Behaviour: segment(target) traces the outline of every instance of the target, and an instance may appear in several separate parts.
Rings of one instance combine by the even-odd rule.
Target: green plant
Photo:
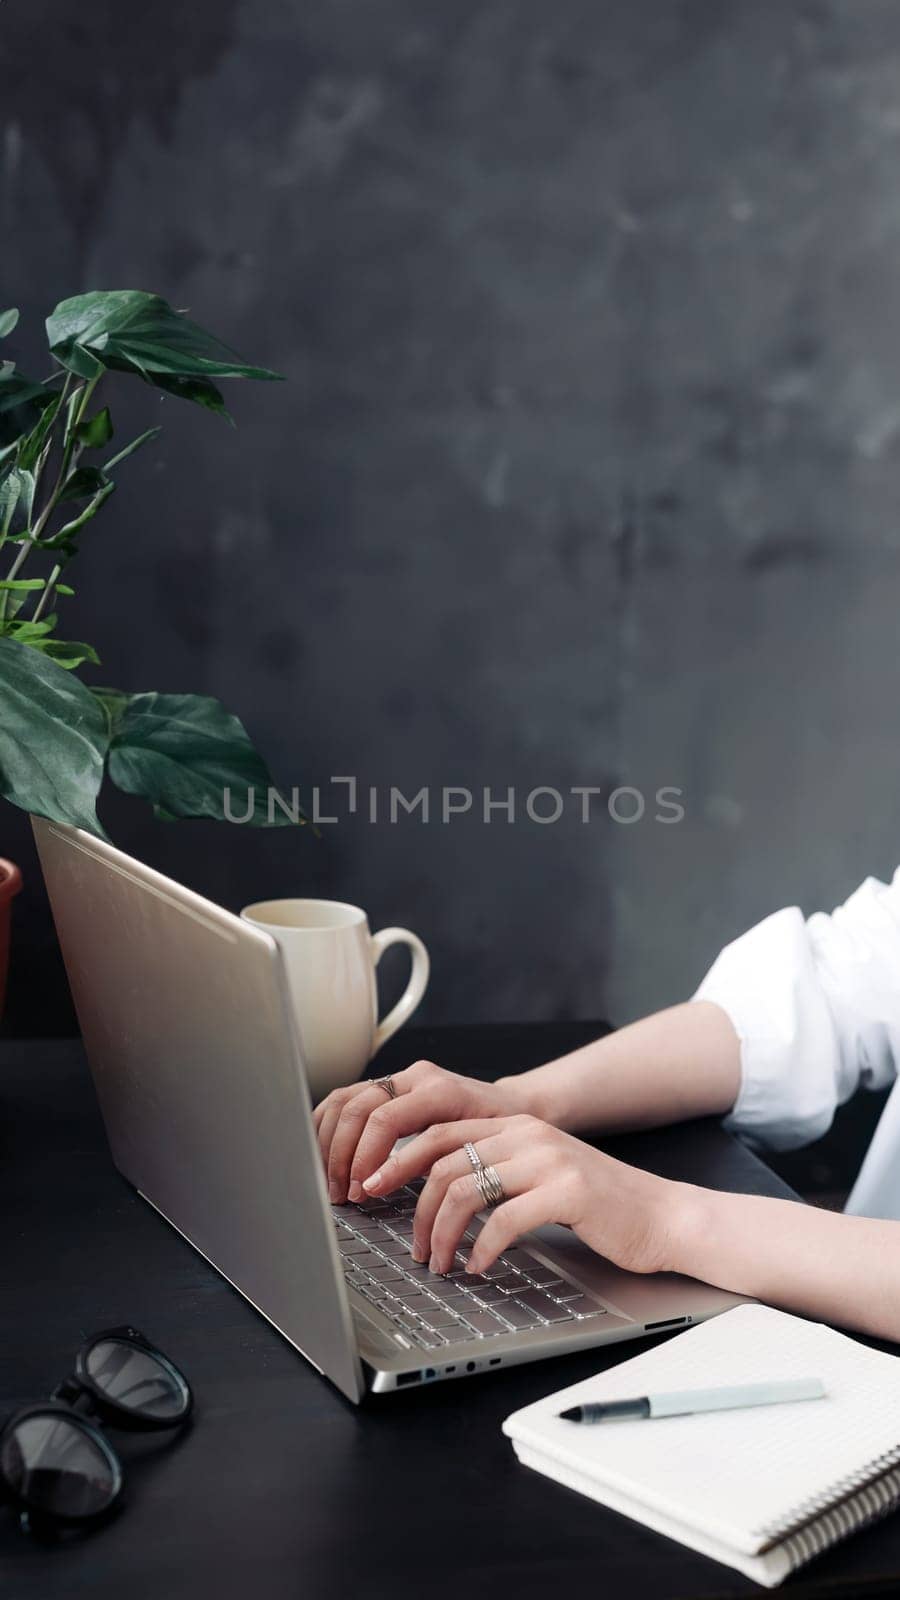
[[[224,818],[224,791],[233,787],[241,800],[253,789],[252,820],[261,825],[291,821],[283,810],[269,813],[270,775],[239,720],[213,698],[186,694],[129,693],[86,685],[75,670],[100,661],[94,646],[59,637],[59,606],[75,593],[62,577],[78,550],[84,530],[116,489],[115,473],[135,451],[160,434],[153,426],[104,458],[114,434],[109,406],[98,402],[98,389],[109,372],[129,374],[160,390],[230,418],[216,383],[225,378],[278,379],[280,374],[249,365],[158,296],[136,291],[97,291],[63,301],[45,321],[54,371],[40,383],[25,378],[11,361],[0,363],[0,549],[11,557],[0,583],[0,794],[21,808],[103,834],[95,804],[105,775],[123,791],[148,799],[158,816]],[[0,313],[0,339],[15,330],[18,312]]]

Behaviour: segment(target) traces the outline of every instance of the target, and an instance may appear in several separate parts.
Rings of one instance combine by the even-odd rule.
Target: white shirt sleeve
[[[716,1002],[731,1018],[741,1045],[741,1088],[724,1126],[770,1148],[787,1149],[814,1141],[828,1129],[837,1106],[849,1099],[858,1087],[881,1088],[895,1080],[900,1062],[900,868],[888,886],[870,877],[831,916],[819,913],[806,920],[796,906],[776,912],[723,949],[693,998]]]

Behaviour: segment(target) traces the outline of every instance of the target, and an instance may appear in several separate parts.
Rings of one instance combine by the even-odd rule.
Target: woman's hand
[[[383,1088],[368,1080],[335,1090],[314,1109],[314,1120],[328,1179],[330,1200],[338,1204],[363,1198],[361,1183],[383,1163],[398,1138],[418,1132],[437,1122],[445,1123],[465,1118],[488,1118],[509,1115],[526,1108],[525,1087],[517,1088],[515,1077],[488,1084],[444,1070],[431,1061],[420,1060],[409,1068],[391,1075],[397,1098],[389,1098]]]
[[[389,1158],[362,1185],[370,1195],[387,1194],[413,1178],[429,1173],[414,1215],[413,1255],[436,1272],[448,1272],[465,1231],[484,1204],[463,1143],[471,1140],[483,1165],[495,1166],[507,1198],[491,1211],[468,1258],[467,1271],[482,1272],[520,1235],[547,1222],[566,1223],[590,1247],[622,1267],[641,1274],[664,1270],[670,1265],[669,1226],[688,1188],[631,1168],[528,1114],[489,1120],[469,1120],[434,1126]]]

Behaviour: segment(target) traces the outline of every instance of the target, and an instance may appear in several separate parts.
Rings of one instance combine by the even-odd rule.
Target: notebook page
[[[900,1446],[900,1359],[865,1347],[827,1327],[758,1305],[738,1307],[604,1373],[579,1383],[513,1415],[503,1426],[506,1433],[629,1497],[656,1510],[685,1525],[700,1528],[740,1550],[755,1552],[766,1544],[765,1529],[786,1519],[849,1475],[863,1471],[882,1454]],[[574,1403],[668,1390],[805,1376],[821,1377],[828,1393],[824,1400],[593,1427],[561,1422],[556,1413]]]

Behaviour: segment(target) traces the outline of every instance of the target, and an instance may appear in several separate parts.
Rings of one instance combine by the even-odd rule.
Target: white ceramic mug
[[[282,949],[290,991],[302,1041],[306,1071],[313,1100],[317,1102],[333,1089],[358,1079],[381,1046],[406,1021],[419,1004],[427,986],[430,964],[426,947],[414,933],[395,926],[371,935],[365,911],[346,903],[321,899],[278,899],[250,904],[242,909],[241,917],[271,934]],[[412,969],[405,992],[384,1019],[379,1023],[376,969],[385,950],[394,943],[405,943],[411,951]]]

